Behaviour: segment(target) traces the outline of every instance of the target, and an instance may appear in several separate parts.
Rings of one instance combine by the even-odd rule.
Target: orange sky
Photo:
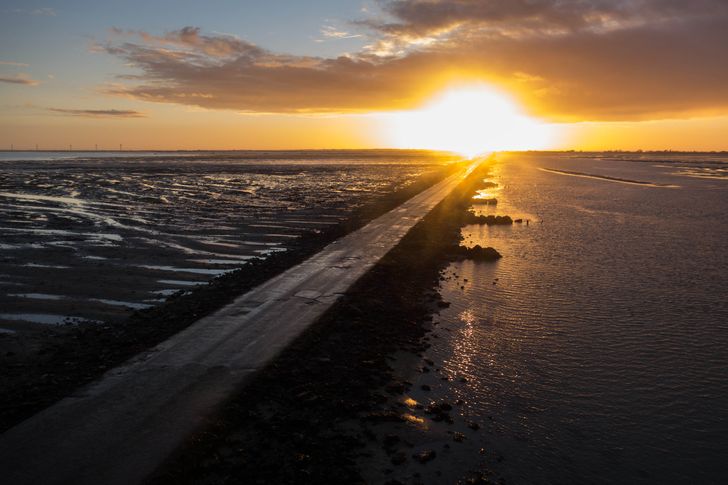
[[[91,149],[124,147],[130,149],[265,149],[394,147],[456,148],[458,144],[491,148],[728,150],[728,63],[722,61],[728,41],[728,3],[718,0],[671,2],[660,0],[587,1],[399,0],[363,4],[346,0],[334,7],[328,2],[315,2],[293,22],[271,7],[232,12],[241,5],[224,1],[215,12],[187,2],[174,16],[159,9],[137,18],[133,9],[123,12],[93,11],[94,4],[38,9],[11,8],[0,22],[0,148]],[[433,114],[432,104],[478,85],[485,94],[460,107],[448,106]],[[508,104],[505,115],[494,108],[502,97]],[[412,120],[407,130],[391,121]],[[430,120],[442,128],[428,131]],[[204,27],[183,27],[198,20]],[[234,20],[257,16],[246,24]]]

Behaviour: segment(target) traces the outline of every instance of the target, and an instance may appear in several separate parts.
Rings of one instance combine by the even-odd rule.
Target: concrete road
[[[344,292],[395,245],[425,215],[467,175],[464,170],[432,187],[357,231],[329,245],[316,255],[245,294],[215,313],[202,319],[153,349],[108,372],[99,380],[4,433],[0,438],[0,482],[6,485],[25,484],[119,484],[127,485],[142,482],[228,396],[268,363],[319,317]]]

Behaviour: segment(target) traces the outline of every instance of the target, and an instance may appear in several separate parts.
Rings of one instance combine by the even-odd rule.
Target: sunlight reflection
[[[426,421],[422,418],[414,415],[412,414],[406,413],[402,415],[402,418],[406,421],[412,424],[419,425],[424,425]]]
[[[417,406],[418,402],[410,397],[408,397],[402,402],[408,407],[413,408]]]

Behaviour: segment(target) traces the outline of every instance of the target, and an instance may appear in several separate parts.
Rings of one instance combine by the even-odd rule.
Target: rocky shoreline
[[[418,403],[407,403],[406,394],[412,386],[395,368],[416,365],[429,345],[427,336],[432,328],[433,315],[448,303],[441,300],[436,288],[449,261],[467,256],[460,247],[462,226],[468,223],[468,212],[474,193],[483,187],[489,164],[484,163],[431,212],[391,251],[312,327],[243,390],[236,395],[158,471],[150,481],[155,484],[184,483],[367,483],[372,477],[362,469],[362,462],[379,453],[386,457],[385,470],[410,461],[422,464],[437,460],[437,451],[429,449],[415,450],[412,444],[387,430],[392,426],[418,424],[408,405],[424,407]],[[426,414],[434,421],[454,422],[450,412],[457,403],[437,403],[427,405]],[[458,470],[461,480],[466,483],[489,483],[488,470]],[[482,259],[493,260],[500,256],[491,248],[480,248],[476,253],[488,254]],[[452,436],[455,442],[464,435],[459,431]],[[402,483],[393,479],[386,483]]]
[[[251,260],[238,270],[215,279],[208,284],[198,286],[186,294],[179,293],[170,297],[164,304],[147,310],[138,311],[124,321],[118,323],[53,326],[18,336],[0,334],[0,432],[8,428],[59,400],[131,357],[163,341],[204,316],[223,306],[239,295],[306,259],[331,242],[357,229],[443,179],[459,168],[457,163],[437,171],[426,174],[405,188],[394,192],[360,208],[347,220],[322,232],[310,232],[297,239],[292,250],[273,254],[262,260]]]

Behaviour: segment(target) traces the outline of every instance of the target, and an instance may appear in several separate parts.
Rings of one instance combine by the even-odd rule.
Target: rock
[[[469,421],[467,425],[469,428],[475,431],[479,430],[480,429],[480,425],[477,423],[473,421]]]
[[[489,485],[494,483],[489,480],[485,474],[479,471],[476,476],[468,477],[463,483],[466,485]]]
[[[389,434],[387,435],[386,435],[383,441],[383,442],[386,447],[390,447],[399,442],[400,440],[399,436],[398,436],[394,434]]]
[[[420,463],[424,464],[433,460],[436,458],[436,452],[433,450],[424,450],[420,452],[413,455],[413,458]]]
[[[406,462],[407,458],[406,454],[403,452],[396,452],[391,458],[391,463],[396,466],[400,465]]]
[[[399,414],[393,411],[376,411],[368,414],[363,417],[363,420],[367,421],[376,422],[400,422],[405,421],[403,417]]]
[[[466,224],[489,225],[487,226],[496,225],[512,225],[513,221],[510,216],[484,215],[477,215],[472,211],[468,211],[464,217],[464,221]]]
[[[424,384],[420,386],[423,391],[431,391],[431,387],[429,385],[425,384]]]
[[[462,246],[458,246],[457,251],[457,255],[462,258],[477,261],[494,261],[502,257],[498,251],[491,247],[484,248],[479,245],[477,245],[471,248],[467,248]]]
[[[390,393],[391,394],[403,394],[406,390],[406,386],[404,383],[398,382],[394,382],[389,384],[385,387],[386,392]]]
[[[452,406],[445,401],[443,401],[436,403],[432,403],[426,407],[427,412],[432,414],[435,413],[448,412],[452,410]]]
[[[452,406],[448,403],[444,401],[440,401],[442,402],[432,403],[426,407],[425,412],[428,414],[432,415],[431,419],[436,422],[444,421],[452,425],[453,421],[448,412],[452,410]]]

